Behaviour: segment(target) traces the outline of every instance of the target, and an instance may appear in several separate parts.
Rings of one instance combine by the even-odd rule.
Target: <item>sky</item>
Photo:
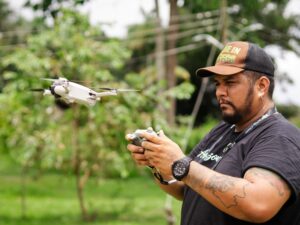
[[[80,11],[88,15],[92,24],[100,24],[102,28],[108,36],[113,36],[122,37],[126,36],[126,29],[130,24],[143,23],[143,18],[142,11],[147,12],[151,11],[154,7],[154,0],[91,0],[80,9]],[[299,72],[300,58],[295,53],[282,50],[276,46],[267,46],[266,51],[274,57],[277,64],[276,72],[285,72],[293,80],[293,84],[283,83],[275,86],[274,99],[276,103],[285,104],[296,104],[300,106],[300,76]],[[6,0],[16,12],[21,14],[29,19],[33,17],[33,13],[29,10],[23,9],[22,6],[26,0]],[[160,15],[164,24],[167,24],[169,15],[168,0],[159,0],[160,8]],[[300,0],[291,0],[286,10],[286,14],[300,14]]]

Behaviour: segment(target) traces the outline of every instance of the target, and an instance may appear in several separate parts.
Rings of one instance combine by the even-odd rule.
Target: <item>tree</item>
[[[133,131],[138,128],[145,128],[151,125],[155,130],[163,127],[165,123],[164,119],[159,117],[155,107],[158,101],[162,101],[171,94],[183,97],[188,97],[192,90],[188,84],[177,87],[172,93],[164,92],[157,98],[158,87],[150,70],[143,70],[140,74],[124,72],[124,63],[130,58],[130,51],[118,40],[105,38],[104,34],[97,28],[90,25],[87,18],[73,11],[65,10],[54,20],[54,25],[40,33],[30,35],[24,47],[4,57],[2,62],[3,74],[6,84],[0,97],[1,115],[0,122],[3,127],[0,131],[0,140],[6,144],[6,151],[27,170],[33,168],[40,170],[54,168],[60,171],[72,171],[76,178],[77,192],[83,218],[88,220],[95,217],[87,208],[84,198],[84,186],[90,176],[117,176],[122,178],[127,177],[133,166],[126,148],[125,134]],[[75,81],[85,81],[87,86],[93,88],[102,87],[129,88],[140,89],[141,93],[128,93],[122,96],[103,98],[101,102],[92,108],[72,104],[67,110],[62,110],[55,106],[51,98],[47,98],[35,93],[30,93],[28,89],[49,85],[46,81],[42,82],[39,78],[46,77],[51,78],[62,76]]]
[[[227,0],[226,39],[227,41],[240,40],[248,41],[256,43],[263,47],[274,44],[280,46],[284,49],[296,51],[297,44],[299,47],[300,39],[293,30],[299,30],[299,18],[296,16],[288,17],[284,16],[284,11],[289,1],[288,0],[268,1],[243,1]],[[197,43],[199,47],[187,52],[179,58],[179,64],[188,69],[191,74],[194,74],[197,68],[205,66],[206,60],[209,54],[211,44],[204,39],[196,40],[197,34],[201,34],[209,35],[216,38],[220,42],[222,42],[220,26],[219,18],[222,14],[220,10],[222,2],[214,0],[209,2],[201,0],[193,1],[186,0],[180,10],[181,23],[178,25],[181,29],[179,34],[183,33],[183,29],[189,25],[194,26],[193,29],[198,32],[185,37],[178,40],[178,46],[182,46],[188,43]],[[212,85],[209,85],[201,108],[196,120],[196,125],[202,123],[206,118],[211,116],[219,118],[217,104],[214,100],[214,89]],[[179,102],[180,107],[177,107],[177,114],[190,114],[196,98],[197,89],[191,100]],[[192,82],[198,87],[201,81],[192,75]],[[200,21],[203,25],[206,23],[205,27],[200,27]]]
[[[27,0],[25,4],[26,7],[29,7],[36,11],[40,11],[43,13],[43,17],[50,17],[55,18],[62,8],[67,7],[73,7],[77,5],[81,5],[88,1],[89,0],[38,0],[40,1]]]
[[[170,21],[170,26],[163,28],[166,46],[169,41],[176,41],[176,45],[171,49],[165,49],[163,53],[167,59],[167,55],[176,54],[178,65],[186,69],[190,75],[191,82],[196,86],[196,91],[190,100],[177,100],[176,115],[190,115],[196,100],[200,80],[194,75],[197,68],[205,66],[211,49],[213,39],[219,42],[237,40],[245,40],[256,43],[263,47],[273,44],[279,45],[284,49],[296,51],[299,44],[299,38],[294,30],[299,30],[299,18],[295,16],[288,17],[284,16],[284,11],[289,1],[288,0],[244,2],[233,0],[226,1],[227,6],[225,10],[226,15],[226,29],[221,31],[222,15],[221,5],[223,1],[214,0],[209,2],[201,0],[193,1],[188,0],[181,2],[184,4],[178,6],[178,16],[173,17]],[[143,56],[147,55],[151,56],[154,48],[154,37],[162,31],[154,27],[153,22],[155,17],[151,13],[145,16],[145,23],[130,27],[128,37],[129,47],[133,50],[133,54],[137,59],[133,65],[133,69],[149,66],[149,60],[145,63]],[[196,126],[206,120],[207,116],[219,118],[216,100],[214,102],[214,88],[209,85],[201,108],[196,120]],[[170,32],[179,29],[176,35],[170,34]],[[202,36],[210,37],[211,40],[200,38],[198,37]],[[212,61],[213,64],[218,52],[218,49]],[[222,32],[223,37],[219,36]]]
[[[84,184],[91,173],[108,166],[104,161],[110,161],[115,168],[108,168],[112,171],[119,171],[122,176],[126,176],[126,170],[121,156],[124,143],[117,143],[112,139],[117,137],[112,131],[128,112],[122,107],[118,107],[118,100],[106,103],[106,108],[102,106],[92,109],[82,107],[79,109],[73,108],[62,113],[58,108],[52,106],[51,100],[42,97],[29,92],[30,88],[41,86],[41,77],[49,77],[64,76],[73,80],[91,80],[94,84],[103,82],[112,86],[116,85],[112,71],[118,71],[122,66],[124,59],[130,56],[130,52],[121,46],[119,42],[112,40],[101,42],[94,40],[102,35],[99,30],[90,26],[87,19],[72,11],[63,11],[62,15],[58,17],[53,28],[46,30],[39,34],[33,34],[28,38],[26,46],[3,58],[3,76],[6,82],[0,102],[2,111],[1,122],[3,129],[1,129],[1,139],[5,137],[5,141],[12,157],[22,164],[24,168],[55,168],[63,170],[73,170],[77,178],[78,195],[82,211],[82,217],[88,220],[89,216],[84,204],[83,193]],[[125,115],[116,115],[118,110],[125,111]],[[110,116],[105,113],[106,109],[111,112]],[[120,83],[121,86],[126,86],[126,83]],[[78,133],[73,135],[72,130]],[[111,149],[116,149],[114,153]],[[106,123],[107,118],[110,122]],[[125,135],[123,130],[121,134]]]
[[[3,0],[0,0],[0,14],[1,18],[0,25],[0,56],[1,58],[8,54],[13,50],[17,48],[23,44],[24,40],[29,33],[31,33],[31,27],[30,27],[28,22],[22,18],[17,16],[13,16],[12,12],[9,8],[7,2]],[[0,62],[0,94],[5,84],[4,79],[2,74],[2,70],[1,61]]]

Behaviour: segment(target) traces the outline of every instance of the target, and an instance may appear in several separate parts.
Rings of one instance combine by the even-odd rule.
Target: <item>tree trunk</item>
[[[165,61],[165,57],[163,53],[164,52],[165,44],[163,27],[162,26],[160,16],[160,10],[158,0],[155,0],[156,23],[156,30],[158,31],[156,36],[155,39],[156,44],[155,53],[155,59],[157,78],[157,82],[160,84],[161,88],[158,92],[158,96],[160,96],[162,92],[165,87],[163,87],[161,81],[163,81],[166,79],[165,74],[165,66],[166,68]],[[161,115],[166,115],[166,112],[160,102],[157,107],[160,114]]]
[[[88,213],[84,203],[84,187],[87,180],[90,174],[90,170],[86,170],[84,175],[85,176],[81,177],[80,172],[80,168],[78,168],[76,172],[76,182],[77,194],[81,211],[82,219],[85,221],[89,221],[92,219],[90,215]]]
[[[179,28],[177,23],[176,20],[178,17],[177,0],[169,0],[170,6],[170,18],[169,27],[173,28],[168,30],[168,41],[167,45],[168,51],[176,48],[177,37]],[[171,54],[167,56],[167,88],[170,89],[176,86],[176,81],[177,83],[175,71],[177,64],[177,54]],[[172,210],[172,198],[167,195],[166,203],[165,205],[165,209],[167,224],[170,225],[175,225],[175,216]],[[175,124],[176,108],[176,99],[175,99],[171,97],[168,99],[170,103],[170,107],[167,112],[167,119],[170,126],[174,126]]]
[[[177,0],[169,0],[170,4],[170,18],[169,27],[173,28],[169,30],[168,35],[169,37],[173,37],[168,39],[168,43],[167,45],[169,50],[176,48],[177,37],[179,28],[177,23],[176,22],[176,18],[178,18]],[[177,65],[177,56],[176,54],[172,54],[167,56],[167,88],[169,89],[173,88],[176,84],[176,80],[175,69]],[[170,103],[170,107],[167,114],[168,123],[172,126],[175,125],[176,103],[176,99],[170,97],[169,101]]]
[[[161,22],[160,16],[160,12],[158,0],[155,0],[156,21],[156,28],[158,32],[157,31],[156,40],[156,44],[155,55],[156,67],[157,77],[158,81],[165,79],[165,62],[164,53],[163,55],[165,45],[164,42],[164,33],[163,28]]]
[[[24,219],[28,216],[26,216],[27,206],[27,185],[26,178],[27,180],[27,175],[28,167],[26,162],[25,164],[22,168],[21,173],[21,218]]]
[[[166,196],[165,207],[165,211],[166,215],[167,225],[175,225],[176,222],[176,218],[173,212],[172,206],[173,204],[172,205],[173,201],[173,198],[169,195]]]
[[[227,0],[222,0],[221,7],[221,11],[220,9],[221,15],[221,41],[223,44],[227,43],[228,39],[227,34],[227,28],[228,30],[227,23]]]
[[[74,154],[73,157],[73,165],[76,182],[76,186],[77,194],[78,199],[81,212],[81,216],[83,220],[87,221],[89,220],[89,216],[87,210],[87,209],[84,203],[84,192],[83,194],[84,186],[85,182],[81,182],[81,162],[80,149],[78,139],[79,135],[78,134],[79,129],[78,126],[78,119],[79,115],[78,108],[77,106],[74,106],[74,116],[73,125],[72,142],[72,146]]]

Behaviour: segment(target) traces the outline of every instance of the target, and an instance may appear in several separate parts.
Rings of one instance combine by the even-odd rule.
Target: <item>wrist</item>
[[[177,182],[178,181],[171,176],[168,176],[167,179],[161,175],[161,174],[155,167],[151,167],[152,171],[153,174],[156,180],[160,182],[160,184],[167,185]]]

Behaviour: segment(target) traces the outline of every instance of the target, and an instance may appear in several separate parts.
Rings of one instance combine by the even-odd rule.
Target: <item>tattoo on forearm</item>
[[[190,186],[193,187],[199,188],[203,188],[204,186],[205,181],[204,178],[197,176],[195,178],[194,176],[191,180],[190,178]]]
[[[224,195],[225,193],[230,191],[234,188],[235,184],[235,181],[234,181],[230,178],[218,175],[213,175],[208,181],[205,186],[206,189],[210,190],[215,197],[221,202],[224,207],[229,208],[233,207],[238,206],[238,199],[242,199],[246,197],[246,193],[245,189],[248,184],[243,185],[240,191],[238,192],[235,191],[230,200],[227,196],[225,199]]]

